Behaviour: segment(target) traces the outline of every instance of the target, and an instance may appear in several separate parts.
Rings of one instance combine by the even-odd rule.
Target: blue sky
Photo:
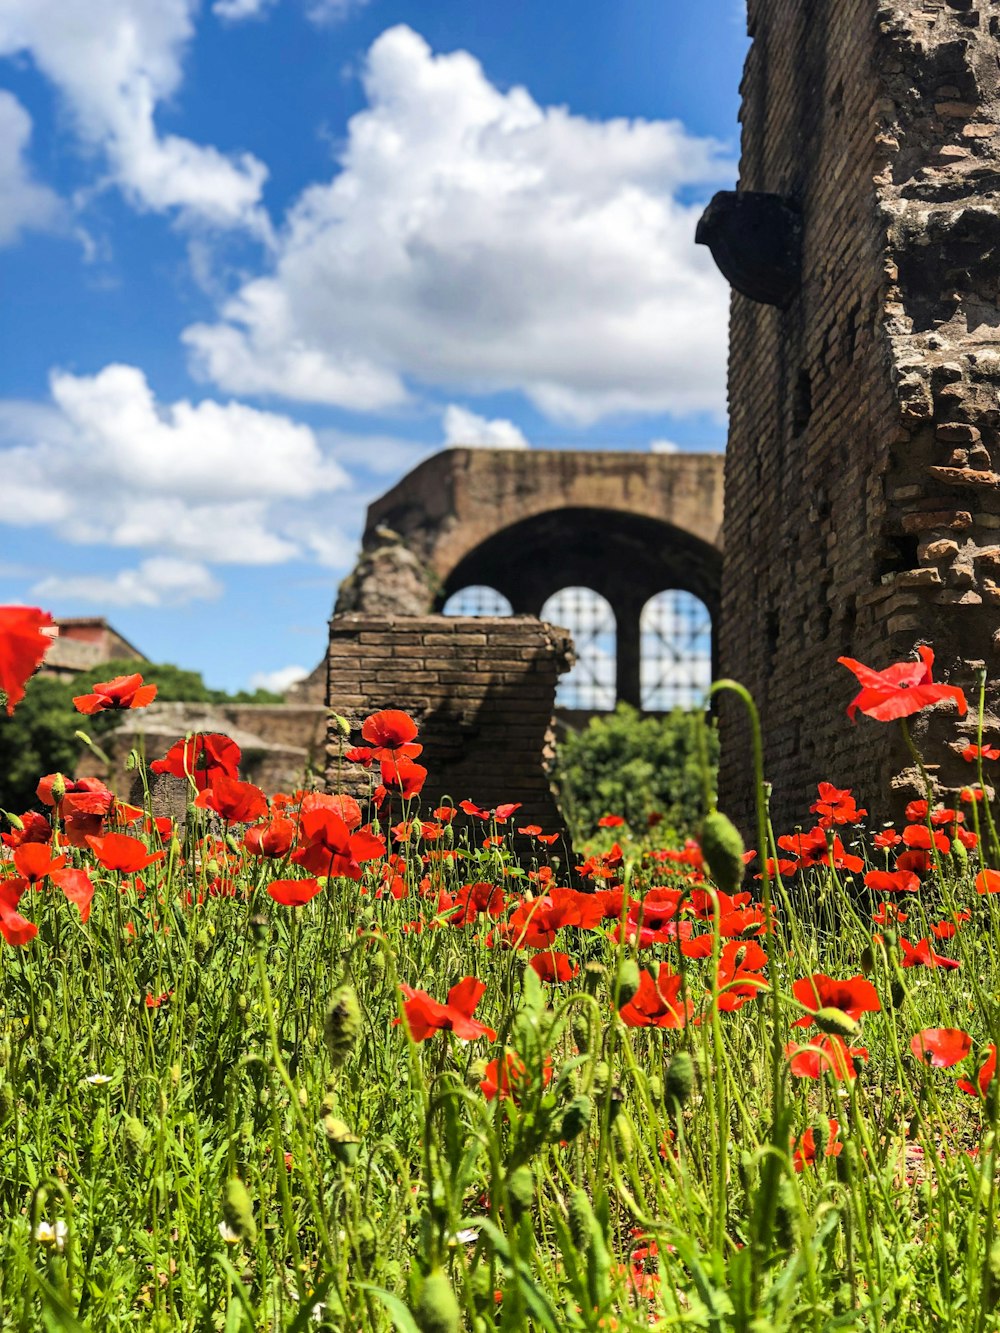
[[[699,206],[736,177],[738,83],[747,42],[741,0],[507,0],[200,0],[8,0],[0,11],[0,292],[0,601],[39,604],[59,615],[102,614],[150,656],[202,670],[210,684],[234,688],[319,661],[336,585],[352,564],[366,505],[427,453],[448,443],[513,447],[722,448],[727,288],[692,237]]]

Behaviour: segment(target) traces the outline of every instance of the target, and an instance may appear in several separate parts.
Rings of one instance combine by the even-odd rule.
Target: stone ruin
[[[370,506],[359,564],[341,586],[330,628],[328,702],[355,729],[366,714],[382,707],[402,707],[419,721],[427,761],[431,806],[444,793],[484,805],[523,800],[517,823],[535,823],[554,833],[562,821],[545,769],[553,741],[552,723],[557,679],[573,662],[568,632],[537,619],[548,597],[569,585],[589,587],[607,598],[615,614],[617,698],[640,703],[640,612],[650,597],[665,589],[689,590],[715,615],[721,594],[722,455],[450,448],[428,459]],[[453,617],[440,614],[449,596],[471,585],[486,585],[508,598],[514,616]],[[343,736],[334,718],[329,728],[327,784],[367,783],[365,775],[342,765]]]
[[[818,778],[854,787],[874,814],[890,818],[917,788],[897,727],[848,723],[843,713],[855,680],[834,661],[846,654],[878,668],[911,656],[917,643],[934,645],[936,677],[965,688],[974,712],[979,671],[987,671],[985,737],[1000,740],[1000,209],[1000,0],[837,0],[749,0],[750,48],[742,88],[742,154],[738,192],[715,198],[698,231],[733,287],[729,387],[731,425],[726,465],[726,546],[720,626],[720,667],[750,687],[762,710],[775,817],[784,827],[808,817],[806,797]],[[722,706],[722,795],[727,806],[747,825],[752,801],[746,727],[737,704]],[[944,792],[970,780],[957,752],[976,733],[973,715],[956,731],[953,711],[921,716],[916,725]]]

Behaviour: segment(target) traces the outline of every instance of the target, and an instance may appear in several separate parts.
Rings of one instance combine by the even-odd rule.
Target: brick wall
[[[430,770],[422,802],[425,811],[433,808],[446,793],[456,802],[469,797],[485,808],[512,801],[524,802],[514,823],[539,823],[547,833],[563,829],[561,817],[542,764],[554,743],[551,728],[557,679],[571,665],[572,649],[568,633],[530,617],[470,618],[436,616],[406,617],[348,614],[331,618],[328,664],[328,706],[358,727],[365,716],[382,708],[402,708],[417,720],[424,749],[420,761]],[[332,790],[367,790],[369,780],[362,769],[338,761],[342,740],[334,722],[328,734],[327,787]],[[361,740],[356,729],[351,742]]]
[[[995,259],[991,288],[982,254],[992,244],[988,209],[969,209],[995,194],[999,177],[987,160],[996,152],[982,127],[995,119],[997,0],[925,0],[920,5],[852,0],[817,6],[810,0],[749,0],[750,49],[743,83],[741,188],[791,195],[803,212],[803,284],[783,311],[734,294],[731,319],[730,431],[725,492],[726,564],[720,642],[722,670],[746,682],[761,706],[776,822],[808,820],[809,793],[819,778],[859,788],[871,810],[890,815],[910,790],[896,731],[865,721],[852,728],[843,715],[854,681],[835,661],[843,653],[879,667],[909,654],[918,640],[934,642],[944,676],[966,684],[992,650],[996,612],[982,614],[991,590],[969,582],[989,575],[982,534],[996,536],[997,484],[990,460],[997,420],[997,359],[983,356],[998,339]],[[750,765],[746,727],[734,703],[722,707],[724,803],[746,824],[750,814]],[[945,764],[943,781],[961,781]]]

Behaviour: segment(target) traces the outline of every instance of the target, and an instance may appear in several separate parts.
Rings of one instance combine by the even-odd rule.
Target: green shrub
[[[684,836],[692,831],[704,813],[704,788],[698,749],[699,713],[678,709],[664,716],[642,716],[635,708],[621,702],[613,714],[593,718],[579,731],[568,730],[559,740],[554,773],[565,814],[577,841],[591,836],[599,818],[607,814],[621,814],[635,834],[646,827],[650,814],[662,814],[664,825]],[[719,744],[714,727],[707,728],[707,744],[714,777]]]
[[[87,692],[93,683],[140,671],[146,681],[158,684],[158,699],[165,702],[242,703],[280,703],[281,697],[266,691],[229,693],[206,686],[200,673],[168,664],[143,663],[132,660],[116,660],[96,666],[70,681],[38,674],[27,683],[24,699],[10,718],[0,711],[0,808],[19,812],[33,805],[39,776],[55,771],[73,772],[83,746],[74,733],[81,728],[97,741],[120,722],[120,713],[110,712],[83,718],[73,707],[72,697]]]

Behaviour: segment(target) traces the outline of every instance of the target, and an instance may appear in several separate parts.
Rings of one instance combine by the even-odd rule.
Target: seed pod
[[[818,1009],[813,1015],[813,1020],[818,1028],[824,1033],[849,1038],[857,1036],[860,1031],[860,1026],[856,1020],[838,1007],[829,1006]]]
[[[362,1020],[360,1007],[354,987],[342,985],[333,994],[325,1016],[324,1033],[331,1062],[335,1068],[343,1064],[353,1049],[361,1030]]]
[[[535,1185],[533,1173],[530,1167],[526,1165],[522,1165],[507,1175],[505,1183],[510,1203],[513,1220],[516,1221],[530,1209],[534,1201],[535,1193]]]
[[[581,1134],[589,1125],[592,1117],[593,1107],[591,1098],[586,1093],[580,1093],[572,1099],[563,1116],[561,1125],[560,1136],[563,1141],[570,1142]]]
[[[223,1201],[223,1217],[227,1227],[241,1240],[252,1246],[256,1239],[256,1224],[254,1218],[252,1201],[246,1186],[239,1177],[233,1176],[227,1181]]]
[[[420,1333],[459,1333],[461,1325],[461,1313],[458,1301],[449,1279],[440,1267],[435,1267],[424,1279],[413,1314]]]
[[[593,1091],[596,1098],[601,1098],[607,1092],[611,1077],[611,1072],[609,1064],[603,1060],[595,1062],[593,1073]]]
[[[709,813],[703,821],[698,838],[704,860],[713,880],[719,889],[728,894],[734,894],[742,882],[745,871],[743,856],[745,848],[741,835],[728,817],[716,809]]]
[[[211,947],[211,936],[208,930],[203,928],[196,934],[194,942],[194,953],[195,961],[200,964],[204,962],[210,951]]]
[[[338,1162],[347,1167],[353,1166],[357,1160],[360,1148],[360,1139],[345,1122],[331,1115],[324,1117],[323,1125],[324,1131],[333,1155]]]
[[[624,1007],[633,999],[639,988],[640,982],[640,972],[636,958],[629,956],[622,961],[618,975],[618,991],[617,1002],[619,1008]]]
[[[681,1050],[674,1053],[667,1068],[664,1084],[664,1096],[667,1107],[675,1114],[687,1103],[693,1090],[695,1073],[693,1060],[689,1051]]]
[[[607,975],[607,967],[595,959],[584,964],[582,974],[585,991],[591,995],[596,995],[602,981]]]
[[[584,1252],[588,1249],[591,1237],[591,1225],[594,1220],[590,1200],[585,1190],[577,1189],[571,1196],[568,1207],[568,1224],[573,1243],[579,1251]]]
[[[150,1133],[141,1120],[134,1116],[127,1116],[123,1124],[123,1133],[126,1153],[131,1161],[135,1162],[141,1160],[148,1151],[150,1144]]]

